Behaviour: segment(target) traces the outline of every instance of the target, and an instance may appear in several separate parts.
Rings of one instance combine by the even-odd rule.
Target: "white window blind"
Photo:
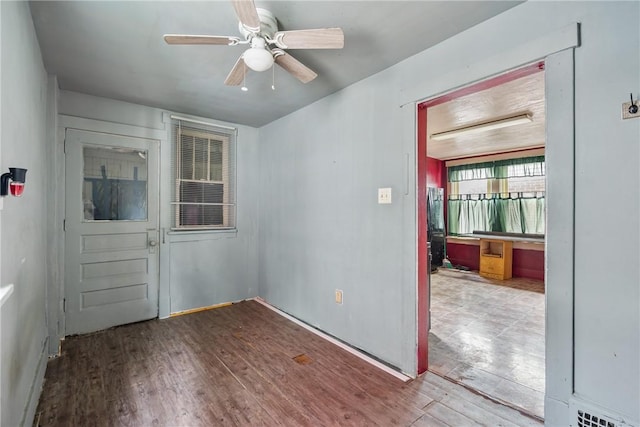
[[[173,230],[212,229],[232,229],[236,227],[236,196],[235,187],[236,143],[234,130],[183,120],[173,119],[172,123],[174,144],[172,162],[173,177],[175,184],[173,193],[174,219]]]

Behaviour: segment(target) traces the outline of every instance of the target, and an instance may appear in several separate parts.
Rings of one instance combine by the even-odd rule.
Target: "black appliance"
[[[431,268],[434,269],[442,265],[444,256],[445,238],[444,211],[444,188],[427,187],[427,220],[428,228],[427,239],[431,249]]]

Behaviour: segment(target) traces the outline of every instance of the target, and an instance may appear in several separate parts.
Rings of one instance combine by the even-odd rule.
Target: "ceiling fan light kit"
[[[532,123],[532,116],[528,113],[523,113],[517,115],[471,125],[442,132],[435,133],[430,135],[430,139],[436,141],[449,139],[460,136],[504,128],[523,124]]]
[[[307,83],[316,78],[317,74],[287,53],[285,49],[341,49],[344,45],[344,34],[340,28],[328,28],[304,30],[279,31],[276,17],[266,9],[256,8],[253,0],[232,0],[235,11],[239,21],[238,27],[245,40],[231,36],[190,35],[166,34],[164,38],[167,44],[184,44],[189,45],[200,44],[233,46],[243,44],[251,45],[240,57],[225,80],[225,85],[236,86],[243,84],[242,89],[246,90],[244,83],[247,67],[254,71],[261,72],[272,68],[274,62],[291,74],[303,83]],[[272,89],[276,88],[272,83]]]
[[[251,42],[251,48],[244,52],[243,59],[247,67],[255,71],[260,72],[265,71],[271,68],[274,62],[274,59],[272,53],[266,49],[266,45],[265,40],[259,37],[254,37]]]

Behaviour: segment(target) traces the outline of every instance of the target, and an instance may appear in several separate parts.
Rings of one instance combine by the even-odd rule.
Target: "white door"
[[[154,140],[67,129],[65,144],[66,190],[65,239],[65,335],[91,332],[114,326],[158,317],[158,186],[159,142]]]

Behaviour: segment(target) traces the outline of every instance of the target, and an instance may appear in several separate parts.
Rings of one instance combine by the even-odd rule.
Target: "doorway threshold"
[[[519,406],[481,391],[463,382],[457,380],[453,378],[431,370],[427,371],[439,377],[452,383],[462,387],[471,392],[488,400],[492,402],[506,407],[514,410],[527,417],[544,423],[544,417],[541,417]]]

